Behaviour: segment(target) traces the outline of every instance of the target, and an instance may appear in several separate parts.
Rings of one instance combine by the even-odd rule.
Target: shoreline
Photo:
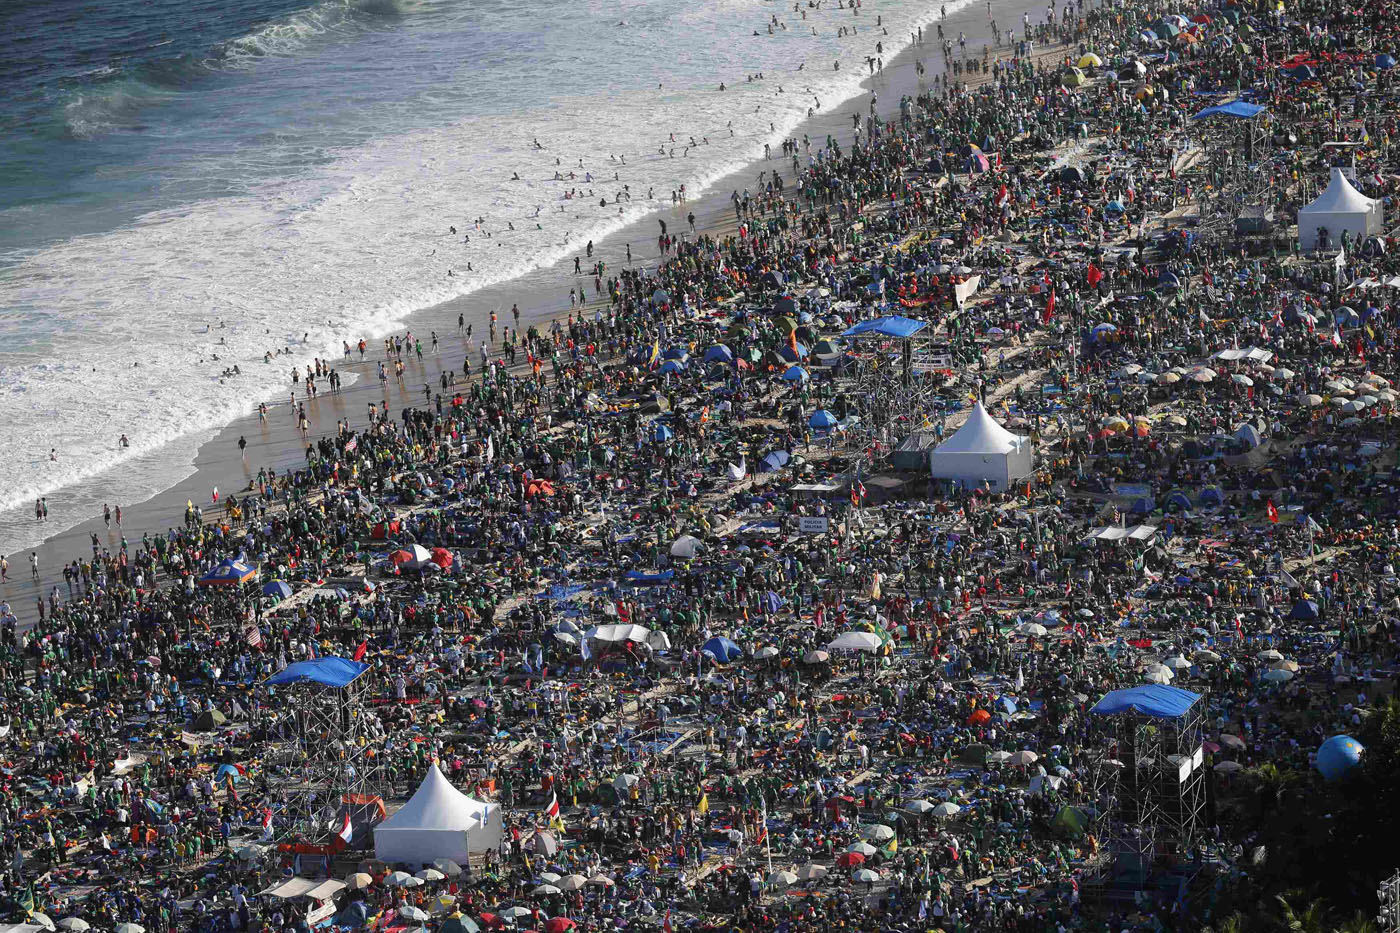
[[[265,424],[253,413],[216,429],[212,438],[198,445],[189,475],[141,501],[121,504],[123,522],[106,525],[100,513],[45,538],[39,546],[14,552],[0,551],[10,561],[8,581],[0,585],[0,594],[26,629],[39,619],[36,599],[47,599],[56,588],[61,599],[70,595],[62,576],[62,568],[76,558],[91,558],[94,533],[100,547],[116,554],[124,537],[134,548],[143,534],[160,535],[182,523],[187,503],[203,508],[209,521],[212,489],[220,490],[220,504],[230,494],[242,495],[263,467],[283,471],[304,466],[306,447],[318,438],[335,432],[339,420],[362,428],[369,405],[387,402],[391,414],[422,402],[424,383],[431,383],[436,393],[439,372],[460,371],[467,344],[455,329],[459,313],[474,327],[473,378],[479,378],[479,349],[492,308],[500,308],[500,325],[513,327],[508,307],[521,304],[521,328],[565,320],[570,311],[566,296],[570,287],[591,287],[591,275],[574,276],[571,256],[512,279],[412,313],[393,332],[410,331],[428,343],[431,331],[441,338],[437,354],[426,348],[422,362],[406,353],[403,383],[391,379],[385,391],[376,384],[375,365],[381,357],[376,339],[369,339],[365,361],[330,360],[348,384],[338,393],[323,391],[305,405],[311,429],[302,437],[285,402],[270,404]],[[610,268],[655,268],[664,259],[657,250],[658,227],[645,229],[652,221],[664,221],[672,234],[688,240],[687,213],[694,212],[696,234],[722,237],[736,230],[729,193],[755,184],[759,174],[784,166],[785,156],[757,160],[709,185],[699,197],[657,212],[597,242],[594,258],[604,260]],[[861,81],[862,93],[799,123],[788,138],[820,140],[829,135],[847,142],[852,134],[851,114],[868,112],[869,93],[877,94],[876,111],[886,120],[898,117],[900,100],[929,88],[945,64],[935,36],[936,25],[926,28],[923,45],[906,45],[878,72]],[[943,24],[950,37],[964,30],[969,38],[969,61],[993,41],[982,5],[972,3],[950,12]],[[1013,22],[1035,7],[1026,1],[996,14]],[[991,76],[962,74],[959,79],[974,87]],[[29,553],[38,554],[38,584],[30,576]],[[1057,55],[1058,46],[1037,49],[1032,58]],[[992,60],[1007,56],[1011,49],[991,47]],[[168,455],[172,445],[150,455],[153,460]],[[238,439],[247,438],[246,455],[239,455]],[[627,246],[633,246],[633,263],[625,263]],[[923,61],[928,73],[920,77],[915,66]],[[606,307],[593,297],[586,308]]]

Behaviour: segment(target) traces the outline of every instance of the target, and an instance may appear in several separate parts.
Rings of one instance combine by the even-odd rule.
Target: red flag
[[[358,646],[354,653],[353,658],[354,661],[361,661],[367,652],[368,643],[367,638]]]
[[[1091,262],[1088,267],[1086,275],[1087,281],[1090,287],[1097,287],[1104,277],[1103,273],[1096,265]]]
[[[353,831],[349,814],[343,814],[343,821],[340,827],[336,831],[335,835],[342,840],[348,845],[353,837]]]
[[[664,933],[673,933],[673,928],[671,922],[670,910],[668,909],[663,922],[663,929]]]
[[[1053,319],[1056,300],[1055,292],[1052,290],[1042,316],[1042,323],[1048,324]]]
[[[1268,500],[1266,508],[1268,520],[1272,523],[1279,523],[1279,515],[1277,509],[1272,500]]]
[[[560,807],[556,793],[551,792],[551,799],[544,811],[547,816],[551,819],[558,817],[560,812]]]

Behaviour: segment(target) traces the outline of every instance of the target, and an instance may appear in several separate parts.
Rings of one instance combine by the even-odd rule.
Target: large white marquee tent
[[[386,862],[430,865],[436,859],[447,859],[466,865],[470,854],[489,850],[500,846],[503,830],[500,805],[477,800],[456,789],[434,764],[417,791],[403,807],[374,829],[376,857]]]
[[[1006,491],[1015,480],[1033,473],[1033,453],[1030,438],[1015,435],[996,422],[979,401],[964,425],[930,454],[930,471],[934,477],[956,481],[968,488],[977,488],[984,485],[998,492]]]
[[[1341,168],[1332,168],[1328,186],[1316,199],[1299,211],[1298,220],[1299,247],[1303,250],[1313,250],[1319,246],[1319,231],[1325,228],[1328,234],[1328,247],[1335,249],[1341,245],[1341,236],[1344,231],[1349,232],[1351,241],[1359,248],[1366,238],[1381,233],[1383,226],[1383,207],[1381,202],[1362,195],[1349,181]]]

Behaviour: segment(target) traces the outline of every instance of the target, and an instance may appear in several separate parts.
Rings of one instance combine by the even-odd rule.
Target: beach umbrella
[[[854,851],[848,851],[837,857],[835,861],[836,866],[842,868],[851,868],[862,865],[865,861],[866,856],[862,853]]]
[[[531,909],[520,906],[511,906],[500,912],[500,916],[507,921],[515,921],[527,917],[532,917],[534,913]]]
[[[810,862],[798,869],[797,875],[799,880],[806,881],[817,881],[826,876],[829,871],[826,867]]]
[[[1155,376],[1155,381],[1159,384],[1168,385],[1177,383],[1181,381],[1181,377],[1178,373],[1172,372],[1165,372]]]
[[[1191,380],[1198,383],[1209,383],[1217,376],[1217,372],[1207,367],[1202,367],[1192,371],[1190,378]]]
[[[596,873],[590,877],[588,883],[591,885],[602,887],[613,887],[614,881],[607,876],[600,873]]]
[[[1016,630],[1019,634],[1037,637],[1044,637],[1047,633],[1047,629],[1041,624],[1032,622],[1028,622],[1017,626]]]
[[[848,854],[858,854],[867,859],[872,858],[878,853],[878,849],[874,846],[864,841],[857,841],[848,846],[846,850]]]
[[[364,872],[356,872],[349,875],[345,878],[346,887],[351,890],[358,890],[369,887],[373,882],[373,876]]]
[[[1173,678],[1170,669],[1160,665],[1155,665],[1146,671],[1143,678],[1145,682],[1162,685],[1170,683]]]
[[[1039,757],[1035,752],[1028,750],[1014,752],[1008,760],[1013,766],[1026,767],[1036,762]]]
[[[563,916],[557,916],[549,919],[545,925],[545,933],[564,933],[569,930],[575,929],[577,925],[575,921],[570,918]]]
[[[1199,663],[1213,663],[1221,660],[1221,656],[1217,653],[1208,649],[1202,649],[1194,653],[1195,660]]]
[[[892,827],[882,824],[871,824],[861,828],[861,834],[864,838],[874,840],[878,842],[885,842],[893,838],[896,834]]]
[[[788,887],[795,883],[799,880],[797,874],[789,870],[778,870],[769,874],[767,882],[771,887]]]
[[[284,581],[276,580],[264,584],[261,591],[262,595],[282,599],[290,597],[293,593],[292,587]]]
[[[1272,662],[1284,659],[1284,655],[1280,652],[1274,649],[1267,649],[1256,653],[1256,659],[1266,662]]]
[[[425,882],[438,881],[445,880],[446,877],[444,873],[434,868],[427,868],[415,873],[415,877]]]
[[[559,886],[562,890],[571,891],[582,889],[589,881],[585,876],[575,873],[563,877],[559,881]]]
[[[621,794],[626,794],[630,788],[640,783],[640,778],[634,774],[625,773],[617,776],[612,783],[614,790]]]
[[[473,920],[459,913],[455,913],[443,921],[439,928],[438,933],[480,933],[480,926]]]
[[[957,804],[950,802],[944,802],[935,806],[932,811],[937,817],[949,818],[960,813],[962,808]]]
[[[36,924],[49,931],[54,931],[56,928],[52,919],[45,913],[38,911],[29,911],[28,918],[32,924]]]
[[[1299,397],[1300,403],[1307,407],[1317,407],[1323,404],[1323,398],[1315,394],[1305,394]]]
[[[69,917],[57,921],[57,927],[70,933],[84,933],[92,928],[88,922],[78,917]]]
[[[1265,672],[1262,678],[1265,682],[1274,683],[1283,683],[1291,680],[1295,676],[1293,672],[1288,670],[1274,669]]]
[[[398,908],[398,917],[420,923],[429,919],[429,914],[420,908],[412,905],[408,905]]]
[[[916,799],[906,804],[905,809],[921,815],[928,813],[935,809],[935,806],[925,799]]]
[[[1254,384],[1254,381],[1249,376],[1237,373],[1231,376],[1231,380],[1236,384],[1251,388]]]
[[[114,933],[146,933],[146,928],[134,922],[128,922],[119,924],[115,927]]]
[[[858,883],[874,883],[879,881],[880,877],[879,873],[871,869],[861,867],[852,872],[851,879]]]
[[[562,890],[553,884],[545,883],[533,888],[532,893],[539,895],[554,895],[563,894]]]
[[[803,663],[810,664],[819,664],[829,662],[830,656],[827,651],[820,649],[814,649],[806,652],[802,658]]]
[[[1236,761],[1227,760],[1215,763],[1213,770],[1220,773],[1233,773],[1243,770],[1243,765]]]
[[[383,880],[383,883],[388,886],[394,887],[415,886],[422,883],[421,881],[405,871],[397,870],[387,875]]]
[[[755,651],[753,657],[758,660],[765,660],[779,655],[779,649],[772,646],[765,646]]]
[[[1182,670],[1190,668],[1192,663],[1183,656],[1177,656],[1172,658],[1167,659],[1163,664],[1167,667],[1173,670]]]

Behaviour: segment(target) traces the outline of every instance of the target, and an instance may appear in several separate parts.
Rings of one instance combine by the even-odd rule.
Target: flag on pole
[[[250,623],[244,626],[243,633],[245,642],[251,647],[256,648],[261,648],[263,641],[259,628],[256,624]]]
[[[671,913],[668,908],[663,923],[663,929],[664,933],[674,933],[671,921]]]
[[[349,814],[347,813],[342,815],[341,824],[334,834],[348,845],[351,841],[353,834],[352,826]]]
[[[1052,290],[1049,297],[1042,316],[1042,323],[1047,324],[1053,319],[1056,300],[1056,293]]]
[[[1097,287],[1104,277],[1103,273],[1092,261],[1088,266],[1086,274],[1086,278],[1090,287]]]
[[[366,638],[356,649],[353,655],[353,660],[358,662],[362,660],[367,651],[368,641]]]

